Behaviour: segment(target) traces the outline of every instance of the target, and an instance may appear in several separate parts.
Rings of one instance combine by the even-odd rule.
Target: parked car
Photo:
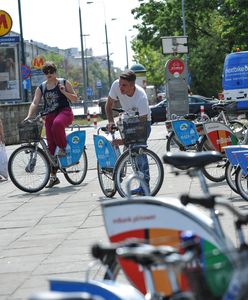
[[[218,103],[218,99],[213,99],[198,95],[190,95],[189,97],[188,95],[189,105],[189,112],[192,113],[196,114],[200,114],[200,106],[204,105],[204,111],[210,118],[218,114],[217,113],[217,112],[212,109],[212,105],[216,103]],[[151,115],[152,123],[161,122],[162,122],[166,121],[167,103],[167,99],[164,99],[155,105],[150,107],[151,109]]]

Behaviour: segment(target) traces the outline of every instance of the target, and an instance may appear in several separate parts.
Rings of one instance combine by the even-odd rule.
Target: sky
[[[130,45],[130,41],[137,32],[132,26],[138,22],[133,17],[131,10],[139,5],[138,0],[37,0],[20,0],[21,4],[22,20],[23,36],[25,40],[31,40],[43,43],[49,46],[56,46],[62,49],[77,47],[81,51],[79,17],[79,4],[81,8],[83,34],[88,36],[84,36],[84,48],[93,48],[93,55],[106,55],[105,30],[105,23],[106,21],[109,46],[110,59],[114,61],[114,66],[124,69],[127,64],[126,53],[125,35],[127,39],[129,67],[134,63],[132,60],[132,51]],[[13,21],[12,31],[20,33],[20,28],[18,10],[18,0],[0,0],[0,9],[9,13]],[[94,2],[89,4],[86,2]]]

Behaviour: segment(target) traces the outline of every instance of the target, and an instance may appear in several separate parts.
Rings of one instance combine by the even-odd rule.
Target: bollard
[[[87,120],[89,126],[90,124],[90,114],[88,110],[87,115]]]
[[[95,112],[94,111],[93,120],[94,128],[97,128],[97,116]]]
[[[202,104],[200,107],[200,111],[201,117],[203,117],[205,113],[204,107]]]

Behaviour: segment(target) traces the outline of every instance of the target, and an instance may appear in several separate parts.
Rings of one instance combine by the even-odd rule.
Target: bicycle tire
[[[82,153],[82,154],[78,163],[69,167],[65,168],[66,173],[64,173],[64,176],[69,183],[73,185],[77,185],[81,184],[84,180],[87,173],[88,166],[88,162],[87,157],[85,149]]]
[[[235,182],[236,184],[237,190],[240,195],[244,200],[248,201],[248,178],[244,176],[243,175],[242,169],[239,167],[238,166],[235,178]]]
[[[223,157],[222,161],[215,163],[210,164],[205,167],[202,168],[202,171],[205,177],[214,182],[221,182],[225,180],[225,169],[226,159],[227,158]],[[211,144],[209,142],[207,138],[207,136],[203,136],[203,137],[199,144],[198,145],[198,152],[205,151],[211,151],[215,150]]]
[[[226,164],[225,171],[225,175],[226,181],[231,189],[236,193],[239,194],[236,186],[235,180],[235,176],[237,169],[228,161]]]
[[[100,187],[103,193],[106,197],[111,198],[116,194],[116,190],[115,185],[113,178],[113,170],[112,172],[106,169],[100,167],[99,163],[97,163],[97,167],[98,181],[99,181]]]
[[[43,189],[47,185],[50,175],[50,164],[48,159],[46,155],[41,148],[37,148],[37,156],[36,161],[34,166],[31,163],[32,154],[36,151],[34,146],[30,145],[25,145],[20,147],[13,151],[9,158],[8,167],[9,177],[16,187],[25,192],[34,193],[39,191]]]
[[[146,155],[148,161],[150,177],[149,185],[150,189],[150,195],[155,196],[160,189],[163,182],[164,176],[164,172],[163,165],[159,157],[151,150],[146,148],[141,147],[134,150],[131,150],[135,160],[137,156],[142,155]],[[128,194],[127,187],[127,182],[132,174],[137,174],[143,177],[143,172],[139,171],[136,164],[136,170],[134,170],[132,164],[130,164],[129,150],[125,150],[122,154],[118,159],[115,166],[114,171],[114,181],[116,185],[116,188],[121,197],[127,197],[129,193]],[[140,186],[140,182],[135,180],[132,183],[132,189],[136,189]]]
[[[239,142],[239,143],[243,144],[247,144],[248,138],[246,132],[247,134],[247,126],[241,122],[236,120],[231,120],[229,126],[230,128],[237,138]]]

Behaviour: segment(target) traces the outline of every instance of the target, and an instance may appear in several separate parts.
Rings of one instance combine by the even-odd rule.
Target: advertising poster
[[[12,47],[7,47],[1,46],[0,49],[0,100],[7,100],[18,99],[20,98],[19,79],[18,56],[17,48],[16,46]]]

